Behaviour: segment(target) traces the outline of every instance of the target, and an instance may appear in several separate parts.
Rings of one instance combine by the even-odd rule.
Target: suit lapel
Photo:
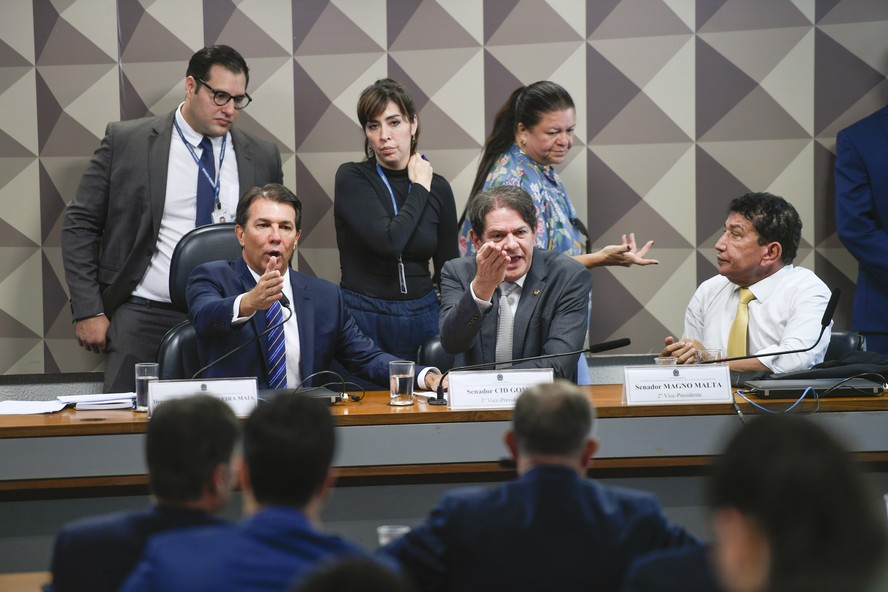
[[[305,277],[290,268],[289,274],[293,295],[293,306],[299,330],[300,352],[300,360],[299,364],[301,380],[305,380],[313,371],[315,351],[314,346],[316,342],[315,335],[315,312],[314,302],[308,289]]]
[[[172,136],[173,120],[176,112],[172,112],[167,118],[158,120],[155,124],[147,139],[148,145],[147,181],[149,185],[150,206],[154,237],[158,235],[165,202],[166,191],[169,162],[170,144]]]
[[[527,340],[527,335],[530,322],[547,282],[547,270],[537,249],[534,249],[534,256],[522,289],[514,320],[513,339],[513,358],[524,357],[524,346]]]
[[[252,144],[245,134],[241,133],[237,128],[231,128],[230,132],[235,153],[238,171],[239,193],[242,194],[256,185],[253,158]]]

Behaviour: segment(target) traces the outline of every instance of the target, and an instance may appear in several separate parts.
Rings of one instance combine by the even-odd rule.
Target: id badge
[[[213,223],[224,223],[234,221],[230,214],[227,208],[222,207],[218,207],[213,209],[212,217]]]
[[[399,285],[401,294],[408,294],[406,279],[405,270],[403,262],[399,257],[398,264],[398,271]]]

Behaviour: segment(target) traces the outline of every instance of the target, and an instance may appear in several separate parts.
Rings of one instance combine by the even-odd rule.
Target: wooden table
[[[330,407],[338,423],[339,452],[334,462],[343,481],[392,478],[412,480],[471,480],[472,473],[489,477],[510,472],[499,461],[508,455],[501,439],[511,417],[511,410],[455,411],[418,402],[410,407],[389,407],[386,392],[373,392],[360,402],[339,403]],[[50,415],[0,416],[0,499],[21,499],[44,490],[146,486],[143,452],[147,415],[128,411],[75,411],[69,409]],[[741,425],[733,404],[708,404],[669,406],[626,406],[621,403],[621,385],[583,387],[597,407],[596,433],[602,444],[593,466],[601,469],[685,469],[707,465],[720,450],[726,437]],[[866,460],[888,462],[888,397],[824,399],[815,417],[843,435],[853,450]],[[738,406],[746,416],[758,412],[738,396]],[[763,402],[771,409],[784,409],[790,402]],[[804,402],[796,411],[813,410],[814,403]]]
[[[4,592],[38,592],[42,589],[42,585],[50,581],[51,577],[50,572],[23,572],[17,573],[0,574],[0,589]]]

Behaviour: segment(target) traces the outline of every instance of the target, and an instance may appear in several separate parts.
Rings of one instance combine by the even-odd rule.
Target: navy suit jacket
[[[692,535],[668,522],[654,497],[644,492],[606,486],[580,477],[573,469],[557,466],[539,466],[526,472],[515,481],[490,489],[471,488],[446,494],[423,524],[381,550],[401,563],[405,570],[415,576],[421,590],[438,588],[464,592],[498,590],[513,592],[546,590],[596,592],[617,591],[632,559],[651,551],[671,546],[700,544]]]
[[[289,274],[293,295],[292,309],[298,323],[301,354],[299,368],[303,379],[316,372],[329,369],[334,358],[350,371],[388,389],[388,362],[397,358],[380,350],[372,340],[362,333],[343,305],[339,288],[330,282],[291,270]],[[237,326],[231,324],[234,301],[237,296],[251,290],[256,284],[244,260],[237,259],[231,262],[217,261],[198,266],[191,274],[186,292],[190,319],[197,333],[200,361],[205,365],[220,358],[238,346],[262,333],[267,327],[264,313],[258,312],[248,321]],[[268,386],[267,335],[205,372],[206,378],[245,376],[257,376],[260,389]],[[329,383],[329,377],[322,377],[314,383]]]
[[[241,523],[158,536],[150,541],[140,562],[122,587],[120,592],[200,592],[282,592],[290,589],[294,581],[322,561],[345,555],[364,555],[359,548],[337,537],[316,531],[303,514],[294,508],[273,507],[261,511]]]
[[[865,332],[888,333],[888,106],[838,133],[835,172],[836,206],[836,226],[841,241],[859,263],[859,269],[854,300],[852,329]]]
[[[148,510],[133,512],[122,512],[83,519],[66,525],[58,532],[55,542],[51,567],[53,582],[47,589],[53,592],[78,592],[86,590],[93,592],[116,592],[138,561],[149,538],[156,533],[176,529],[225,523],[220,519],[203,511],[165,506],[155,506]]]
[[[676,548],[655,552],[645,556],[633,563],[620,592],[719,592],[723,589],[719,585],[712,561],[709,555],[711,551],[707,546]]]
[[[588,325],[588,306],[591,287],[591,274],[578,262],[560,253],[535,248],[518,304],[514,320],[512,359],[555,353],[575,351],[582,348]],[[464,257],[445,262],[441,276],[441,298],[440,330],[442,345],[446,351],[456,355],[454,367],[481,363],[492,364],[495,360],[498,317],[498,291],[493,298],[493,306],[485,312],[481,311],[471,294],[470,285],[477,271],[475,257]],[[578,355],[572,355],[515,364],[515,368],[554,368],[555,375],[576,381]]]

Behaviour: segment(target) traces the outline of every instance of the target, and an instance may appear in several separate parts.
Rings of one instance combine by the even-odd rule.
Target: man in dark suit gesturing
[[[256,376],[261,388],[295,388],[313,373],[330,368],[332,359],[336,359],[349,370],[384,387],[388,382],[388,363],[396,358],[379,349],[371,339],[362,333],[344,307],[338,287],[329,282],[291,270],[289,266],[301,233],[301,201],[282,184],[270,184],[263,187],[255,187],[244,194],[237,207],[235,232],[243,248],[243,257],[230,262],[218,261],[198,266],[191,275],[187,291],[190,318],[199,337],[198,344],[201,362],[207,365],[286,319],[278,333],[273,329],[260,339],[208,370],[206,377]],[[417,386],[435,389],[441,374],[435,369],[421,368],[417,377]]]
[[[171,114],[109,124],[104,139],[88,165],[75,196],[66,213],[62,236],[63,256],[76,334],[79,344],[96,353],[106,352],[105,391],[112,392],[133,391],[135,362],[155,361],[162,336],[185,316],[171,307],[168,284],[170,259],[179,238],[195,226],[232,220],[240,192],[255,185],[282,181],[281,159],[277,146],[234,129],[240,111],[252,101],[246,91],[250,73],[242,56],[229,46],[220,45],[205,48],[192,55],[185,80],[185,101]]]
[[[534,231],[539,220],[532,199],[522,188],[510,186],[498,186],[479,193],[473,200],[467,214],[472,226],[470,233],[478,255],[448,261],[442,269],[440,330],[443,349],[457,356],[455,365],[490,363],[538,355],[575,351],[582,347],[586,331],[591,277],[584,267],[572,259],[555,252],[534,248]],[[557,376],[576,380],[578,354],[517,364],[517,367],[553,367]]]
[[[691,534],[669,523],[652,495],[618,487],[607,487],[585,478],[586,468],[599,443],[591,436],[594,411],[586,396],[569,382],[561,380],[529,388],[517,399],[512,425],[504,439],[516,462],[519,479],[495,488],[469,488],[445,495],[426,522],[380,551],[395,558],[415,577],[421,589],[458,590],[464,592],[502,590],[513,592],[546,590],[571,591],[616,591],[631,561],[644,553],[671,546],[699,543]]]

